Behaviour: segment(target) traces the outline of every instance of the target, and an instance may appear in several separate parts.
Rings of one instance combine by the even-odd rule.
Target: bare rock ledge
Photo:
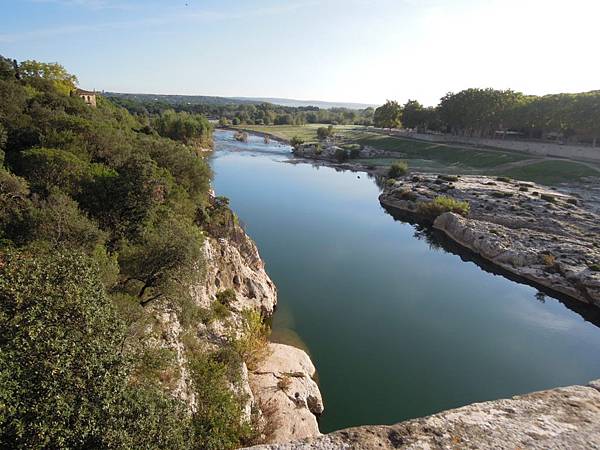
[[[321,414],[324,408],[321,394],[317,385],[313,378],[316,370],[308,355],[301,349],[281,344],[269,343],[269,354],[249,376],[250,385],[255,397],[258,401],[263,414],[268,416],[268,441],[274,443],[281,443],[320,435],[316,416]]]
[[[418,221],[419,203],[432,201],[439,196],[447,196],[470,203],[470,211],[467,217],[452,213],[445,213],[436,218],[433,227],[442,231],[451,239],[501,268],[530,281],[577,300],[600,307],[600,216],[595,205],[579,196],[554,190],[532,183],[524,183],[504,178],[494,178],[483,176],[438,176],[430,174],[419,174],[394,182],[388,186],[380,197],[380,202],[386,207],[414,216]]]
[[[390,426],[365,426],[353,428],[295,442],[251,447],[256,450],[326,450],[349,449],[363,450],[372,449],[382,450],[393,449],[431,450],[438,449],[560,449],[579,450],[600,449],[600,379],[585,386],[572,386],[548,390],[501,400],[478,403]]]

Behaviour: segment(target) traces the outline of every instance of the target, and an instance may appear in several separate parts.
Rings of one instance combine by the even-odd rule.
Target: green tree
[[[79,182],[85,173],[87,168],[87,164],[72,153],[63,150],[43,148],[34,148],[21,153],[20,169],[20,173],[32,181],[32,188],[47,192],[53,187],[59,187],[66,192],[75,194],[78,189]]]
[[[157,219],[145,229],[140,238],[135,242],[124,247],[120,253],[119,260],[126,285],[133,289],[139,300],[140,304],[144,305],[154,300],[170,296],[175,300],[187,294],[194,275],[200,273],[202,258],[202,236],[199,229],[194,225],[181,217],[177,217],[168,210],[158,215]]]
[[[33,60],[27,60],[19,64],[19,71],[23,80],[35,82],[36,79],[46,80],[52,82],[56,89],[63,94],[68,95],[76,86],[78,81],[77,77],[67,72],[64,67],[57,63],[44,63]]]
[[[375,126],[381,128],[396,128],[400,127],[401,123],[402,115],[402,109],[398,102],[388,100],[385,104],[375,110],[373,120]]]

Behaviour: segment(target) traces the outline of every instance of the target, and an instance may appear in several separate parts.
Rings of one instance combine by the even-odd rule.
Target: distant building
[[[88,91],[81,89],[77,89],[73,92],[78,96],[81,97],[85,102],[87,104],[91,106],[95,107],[97,106],[96,99],[96,92],[94,91]]]

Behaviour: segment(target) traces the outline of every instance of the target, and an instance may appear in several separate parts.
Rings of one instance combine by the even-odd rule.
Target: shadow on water
[[[431,249],[444,251],[460,257],[463,262],[471,262],[478,266],[481,270],[494,275],[503,277],[517,283],[531,286],[539,291],[535,298],[544,303],[546,296],[556,299],[570,310],[578,314],[586,321],[600,328],[600,308],[581,302],[527,279],[517,275],[494,264],[454,241],[440,231],[420,224],[409,214],[395,208],[382,205],[383,209],[397,221],[411,224],[415,229],[414,237],[427,242]]]

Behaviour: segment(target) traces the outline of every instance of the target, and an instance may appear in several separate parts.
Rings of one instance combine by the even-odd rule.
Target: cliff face
[[[585,450],[600,447],[600,380],[585,386],[573,386],[543,391],[507,399],[479,403],[390,426],[366,426],[343,430],[315,438],[285,444],[257,446],[252,448],[258,450],[330,450],[349,449],[364,450],[409,449],[413,450],[432,449],[560,449]]]
[[[300,349],[280,344],[269,344],[263,356],[250,371],[244,362],[240,368],[241,381],[231,388],[243,402],[244,418],[248,422],[252,421],[262,430],[264,442],[282,442],[318,435],[319,431],[315,415],[323,411],[321,396],[314,379],[315,369],[307,354]],[[254,243],[239,226],[235,225],[225,238],[207,237],[204,244],[203,271],[198,282],[191,287],[193,301],[203,309],[210,310],[219,292],[230,289],[235,292],[235,300],[227,306],[229,312],[227,317],[193,324],[194,333],[201,347],[198,351],[216,350],[225,345],[232,336],[241,336],[245,331],[244,311],[249,309],[259,312],[263,318],[271,317],[277,302],[277,289],[265,270],[264,264]],[[175,354],[178,377],[172,384],[172,393],[186,402],[190,409],[194,409],[195,396],[189,374],[184,331],[176,313],[163,306],[156,309],[155,316],[163,332],[156,345],[170,350]],[[279,382],[283,379],[290,379],[291,383]]]

